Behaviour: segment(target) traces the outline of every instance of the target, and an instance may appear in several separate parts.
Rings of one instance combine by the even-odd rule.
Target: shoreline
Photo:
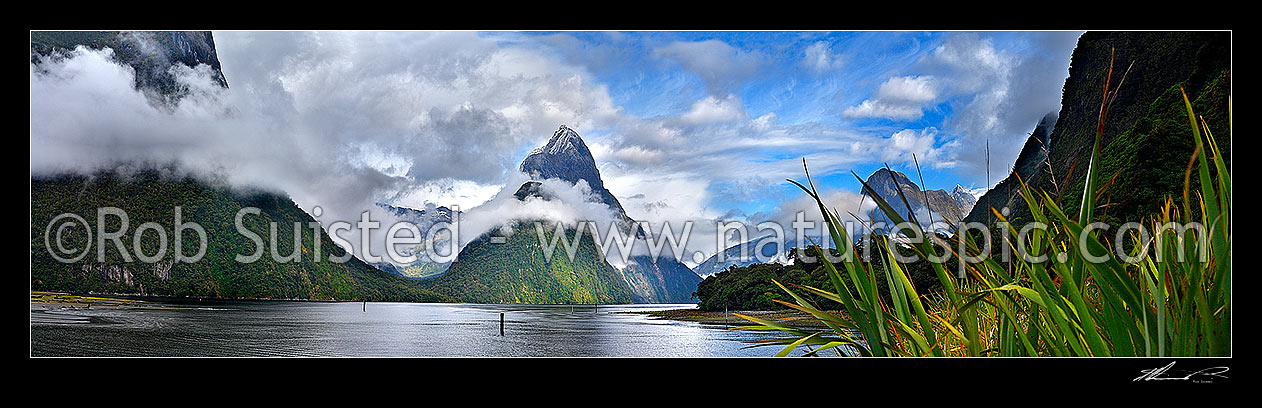
[[[133,305],[158,303],[177,304],[193,304],[239,302],[292,302],[315,303],[362,303],[366,300],[300,299],[244,297],[236,298],[204,296],[181,296],[116,293],[101,293],[93,292],[81,293],[45,290],[31,290],[31,303],[123,303]],[[368,300],[369,303],[406,303],[464,305],[547,306],[583,306],[592,307],[593,303],[482,303],[460,302],[405,302]],[[689,305],[686,303],[600,303],[598,307],[640,306]]]
[[[737,313],[769,320],[787,321],[798,327],[827,329],[827,326],[805,313],[790,309],[770,311],[757,310],[749,311],[730,311],[726,313],[717,311],[706,311],[695,309],[671,309],[655,311],[627,311],[619,313],[639,314],[650,316],[651,318],[700,323],[710,325],[741,326],[757,325],[752,322],[733,315]],[[831,312],[840,316],[840,312]]]
[[[112,293],[101,293],[93,292],[81,293],[58,291],[47,291],[31,290],[31,302],[51,303],[82,302],[90,300],[97,302],[161,303],[180,304],[214,303],[225,302],[306,302],[329,303],[360,303],[364,300],[295,299],[266,298],[244,297],[237,298],[202,296],[184,296]]]
[[[86,305],[99,304],[132,305],[150,303],[142,300],[130,299],[118,297],[114,297],[110,295],[98,296],[92,295],[88,296],[82,295],[78,295],[66,292],[38,291],[31,291],[31,302],[36,303],[59,304],[88,304]]]
[[[76,310],[107,309],[162,308],[167,307],[160,303],[156,303],[140,300],[100,296],[84,296],[63,292],[31,291],[30,303],[32,312],[41,311],[64,310]]]

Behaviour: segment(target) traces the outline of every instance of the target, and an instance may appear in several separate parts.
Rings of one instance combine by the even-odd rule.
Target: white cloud
[[[670,43],[653,49],[652,54],[675,62],[706,80],[709,96],[677,106],[681,114],[640,118],[627,114],[581,64],[551,55],[525,41],[499,41],[472,33],[216,32],[219,54],[231,90],[212,88],[205,68],[181,70],[181,78],[199,93],[172,112],[153,109],[141,93],[131,91],[131,71],[91,51],[51,66],[47,73],[31,72],[32,173],[102,166],[122,158],[180,162],[192,170],[224,175],[233,183],[288,192],[304,208],[321,204],[328,219],[355,219],[377,199],[417,207],[428,203],[486,208],[470,215],[488,225],[537,208],[515,208],[494,198],[513,185],[520,155],[544,141],[562,123],[578,130],[589,144],[608,186],[634,217],[652,221],[712,220],[727,215],[730,209],[709,207],[716,198],[733,199],[720,186],[745,182],[754,176],[773,181],[801,177],[804,156],[817,176],[843,171],[875,159],[909,163],[914,152],[924,165],[976,172],[984,160],[976,147],[984,137],[995,137],[993,158],[1003,157],[1004,144],[1017,146],[1041,116],[1057,106],[1075,33],[1035,34],[1031,47],[1052,51],[1014,56],[975,34],[956,33],[906,71],[890,74],[867,100],[843,110],[843,117],[919,121],[930,104],[950,103],[954,115],[938,128],[846,128],[811,122],[782,123],[775,111],[753,118],[733,89],[761,72],[765,57],[716,40]],[[799,66],[793,54],[787,66],[837,70],[843,62],[824,42],[808,46]],[[602,46],[601,57],[615,62],[624,57],[615,46]],[[713,239],[697,239],[698,249],[713,250]],[[565,214],[582,215],[583,209],[557,209]],[[546,40],[571,41],[569,36],[544,36]],[[993,173],[1002,173],[1009,165],[994,164]]]
[[[762,64],[760,57],[755,53],[738,49],[720,40],[696,41],[698,42],[676,41],[654,49],[654,55],[675,61],[686,69],[699,75],[706,83],[712,94],[718,94],[742,83],[757,73]]]
[[[226,181],[232,185],[287,193],[303,208],[323,207],[321,222],[356,221],[363,210],[384,222],[394,219],[374,204],[402,197],[409,204],[470,205],[487,199],[487,186],[498,186],[517,168],[517,151],[547,137],[560,124],[586,128],[606,127],[621,116],[602,85],[593,84],[584,70],[552,61],[528,49],[501,45],[468,32],[216,32],[217,49],[231,89],[217,87],[208,68],[175,67],[177,78],[194,92],[172,108],[156,108],[135,88],[133,70],[114,62],[107,51],[81,50],[66,58],[31,65],[31,171],[33,175],[112,168],[120,163],[176,164],[194,175]]]
[[[686,113],[682,114],[679,119],[685,124],[694,125],[705,125],[718,122],[725,122],[744,119],[748,119],[748,115],[745,111],[739,97],[729,94],[722,99],[712,96],[708,96],[695,102]]]
[[[770,112],[755,119],[752,124],[754,129],[761,132],[772,129],[778,121],[778,116],[774,112]]]
[[[894,120],[908,121],[920,119],[923,115],[923,110],[920,106],[901,104],[894,104],[881,101],[875,101],[870,99],[864,101],[859,105],[846,108],[843,112],[843,116],[851,118],[884,118]]]
[[[1010,45],[1005,49],[1024,48],[1035,50],[1017,54],[1000,48],[992,38],[973,33],[954,33],[918,63],[916,69],[940,79],[945,98],[951,98],[952,114],[943,126],[951,130],[948,139],[956,143],[943,146],[942,160],[954,162],[962,174],[985,175],[987,156],[981,146],[990,140],[990,161],[992,174],[1004,174],[1011,166],[1028,134],[1045,114],[1059,110],[1061,89],[1068,74],[1069,59],[1080,32],[1037,32],[1021,37],[1020,44]]]
[[[625,173],[605,175],[606,187],[616,194],[620,192],[637,192],[636,195],[619,198],[629,216],[635,220],[649,222],[653,233],[660,233],[667,223],[678,237],[687,222],[693,222],[693,227],[689,236],[685,252],[678,259],[690,266],[695,266],[691,254],[697,251],[710,255],[716,251],[715,220],[722,215],[709,206],[711,198],[708,189],[710,180],[693,174],[683,173],[661,174]]]
[[[946,103],[949,108],[938,139],[939,146],[925,154],[922,161],[936,168],[958,168],[961,175],[985,174],[986,154],[978,147],[991,140],[991,173],[1002,174],[1010,168],[1027,135],[1045,114],[1059,109],[1061,87],[1068,73],[1068,61],[1079,33],[1067,32],[1041,32],[1019,37],[1020,44],[999,48],[994,37],[964,32],[947,34],[943,42],[924,55],[904,73],[892,76],[882,83],[872,97],[843,110],[842,116],[848,118],[881,118],[897,121],[913,121],[923,119],[926,108]],[[1024,47],[1034,52],[1015,53],[1005,50]]]
[[[812,244],[810,240],[800,240],[794,225],[800,214],[804,224],[797,224],[805,230],[801,234],[815,240],[815,244],[828,247],[834,246],[830,239],[820,237],[827,237],[828,232],[816,201],[803,192],[783,201],[773,211],[751,215],[747,223],[751,236],[760,235],[755,232],[757,224],[764,221],[776,223],[784,229],[786,240],[798,241],[797,246],[802,247]],[[868,232],[865,226],[870,219],[869,215],[876,207],[874,201],[858,193],[846,190],[824,188],[819,192],[821,199],[827,208],[839,215],[842,226],[852,235]],[[734,245],[740,242],[729,242]],[[767,230],[764,234],[772,233]]]
[[[621,162],[644,166],[649,166],[661,163],[667,157],[666,153],[660,150],[653,149],[649,149],[636,145],[632,145],[616,148],[611,148],[602,144],[590,144],[589,147],[593,154],[594,159],[598,162],[604,162],[608,160],[615,160]]]
[[[1004,80],[1010,67],[1016,60],[1015,56],[996,49],[992,40],[970,33],[963,33],[949,36],[945,42],[933,50],[922,63],[931,67],[936,67],[950,74],[949,79],[956,92],[965,93],[979,92],[995,86],[994,80]]]
[[[934,140],[937,133],[936,128],[929,128],[917,130],[913,129],[905,129],[895,133],[890,138],[890,146],[895,154],[900,155],[907,153],[913,153],[923,157],[933,148]]]
[[[965,191],[976,199],[980,199],[982,195],[983,195],[991,188],[993,188],[993,185],[988,187],[987,186],[967,188],[964,188]],[[999,182],[997,181],[994,183],[996,184]]]
[[[865,118],[869,117],[908,121],[920,119],[923,115],[924,106],[936,100],[938,95],[937,86],[932,76],[899,76],[889,78],[878,89],[873,98],[865,100],[856,106],[849,107],[843,111],[843,116],[854,118]]]
[[[934,101],[937,96],[937,91],[933,76],[902,76],[891,78],[882,84],[878,90],[876,95],[879,100],[896,102],[917,103],[921,104]]]
[[[461,220],[460,230],[461,247],[485,233],[492,232],[498,228],[511,229],[513,222],[519,220],[542,220],[550,222],[560,222],[569,227],[576,227],[578,222],[595,221],[602,232],[615,220],[611,209],[592,196],[591,189],[584,180],[574,185],[559,179],[541,180],[542,187],[552,198],[528,197],[523,200],[517,198],[515,194],[521,185],[531,178],[527,175],[520,173],[514,173],[494,197],[481,205],[466,210]]]
[[[401,192],[389,201],[398,206],[413,208],[423,208],[428,204],[448,206],[457,206],[462,209],[469,209],[485,203],[495,196],[503,187],[499,185],[475,183],[467,180],[460,180],[448,178],[423,181],[410,189]]]
[[[831,52],[830,45],[826,42],[820,41],[812,44],[805,49],[801,64],[817,75],[821,74],[841,68],[844,64],[844,60],[839,56],[835,55]]]

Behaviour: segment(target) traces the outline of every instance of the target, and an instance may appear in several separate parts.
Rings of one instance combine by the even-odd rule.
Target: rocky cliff
[[[1103,86],[1113,60],[1113,87],[1118,89],[1116,99],[1110,104],[1101,141],[1099,208],[1097,213],[1111,224],[1138,220],[1155,213],[1167,195],[1181,196],[1184,171],[1195,147],[1184,108],[1180,86],[1186,93],[1196,112],[1208,122],[1229,165],[1231,132],[1227,114],[1231,83],[1231,32],[1088,32],[1082,36],[1072,56],[1070,72],[1063,89],[1061,109],[1053,127],[1041,122],[1027,142],[1010,175],[980,198],[965,220],[987,223],[991,208],[1008,208],[1015,224],[1029,221],[1029,210],[1019,195],[1018,175],[1028,185],[1056,198],[1066,213],[1076,213],[1081,200],[1084,179],[1098,125]],[[1040,129],[1051,129],[1043,139]]]

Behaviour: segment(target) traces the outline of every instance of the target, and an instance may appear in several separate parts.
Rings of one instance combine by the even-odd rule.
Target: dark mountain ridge
[[[871,174],[865,182],[870,188],[904,217],[909,213],[923,214],[928,210],[933,222],[946,221],[952,224],[958,223],[963,217],[965,208],[971,208],[974,202],[968,192],[960,193],[964,189],[958,185],[951,193],[944,190],[923,190],[903,173],[883,168]],[[879,220],[884,219],[883,214],[873,211],[873,218]],[[919,222],[929,225],[930,220],[918,215]]]
[[[1229,165],[1231,132],[1227,114],[1231,85],[1231,32],[1090,32],[1083,34],[1073,52],[1070,73],[1063,88],[1061,109],[1052,127],[1039,123],[1014,165],[1014,172],[981,197],[965,221],[985,223],[992,218],[990,208],[1000,210],[1007,207],[1016,226],[1029,221],[1029,209],[1020,196],[1019,175],[1034,191],[1045,191],[1057,199],[1066,213],[1076,213],[1081,200],[1085,174],[1096,134],[1103,86],[1112,60],[1113,70],[1112,86],[1118,93],[1109,108],[1101,142],[1100,168],[1101,172],[1100,213],[1105,222],[1116,225],[1155,214],[1166,196],[1181,197],[1184,171],[1195,147],[1183,104],[1181,85],[1196,112],[1208,122]],[[1197,189],[1197,178],[1192,177],[1193,191]],[[1045,140],[1039,130],[1048,129]]]
[[[135,70],[135,87],[143,91],[152,99],[160,103],[176,102],[188,92],[176,79],[170,68],[178,65],[193,67],[203,64],[209,66],[215,76],[216,83],[227,89],[228,83],[222,71],[212,33],[204,31],[35,31],[30,34],[31,58],[32,63],[38,63],[41,56],[62,57],[80,45],[94,50],[111,49],[115,60]]]
[[[121,168],[141,168],[127,173],[106,168],[93,174],[31,174],[31,290],[37,290],[195,297],[359,300],[433,302],[451,299],[421,288],[413,281],[381,271],[352,256],[340,264],[327,258],[347,255],[322,228],[314,232],[309,226],[316,221],[284,194],[239,189],[185,174],[175,165],[164,168],[135,163],[120,163]],[[136,71],[135,87],[150,96],[150,102],[158,106],[178,100],[185,92],[168,70],[173,66],[209,65],[218,76],[219,85],[226,87],[210,32],[76,32],[31,32],[31,64],[39,64],[44,57],[64,57],[64,52],[80,45],[93,49],[112,48],[116,60]],[[205,257],[195,263],[177,262],[171,246],[157,262],[141,262],[133,255],[130,260],[112,248],[106,249],[104,262],[93,254],[73,262],[61,262],[53,257],[44,239],[45,227],[58,214],[68,213],[95,220],[98,208],[117,207],[131,218],[128,239],[142,222],[158,222],[173,238],[174,207],[181,207],[183,222],[195,222],[206,229]],[[235,215],[246,207],[259,208],[259,214],[242,217],[244,227],[270,246],[256,262],[237,262],[235,255],[252,253],[259,247],[236,229]],[[153,232],[140,238],[138,246],[151,257],[162,247]],[[270,223],[278,224],[275,248],[268,244]],[[91,245],[84,236],[67,236],[80,247]],[[285,258],[295,254],[298,259],[280,262],[267,254],[273,251]],[[190,237],[184,239],[186,248],[196,248],[199,242]],[[288,226],[303,225],[297,238]]]

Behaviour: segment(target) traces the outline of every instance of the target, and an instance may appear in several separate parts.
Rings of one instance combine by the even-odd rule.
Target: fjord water
[[[138,308],[78,308],[31,303],[31,356],[571,356],[676,357],[770,356],[779,348],[745,348],[744,341],[765,338],[769,334],[726,330],[724,326],[666,320],[625,312],[691,308],[695,305],[618,305],[614,306],[426,304],[405,303],[337,303],[301,302],[226,302],[209,305],[178,305]],[[504,336],[500,336],[500,312],[504,313]]]

